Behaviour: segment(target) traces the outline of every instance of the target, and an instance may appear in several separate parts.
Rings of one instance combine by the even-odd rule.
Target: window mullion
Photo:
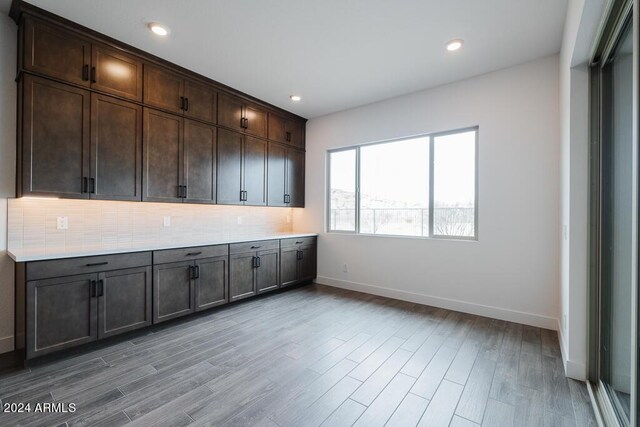
[[[360,147],[356,147],[356,152],[356,195],[355,199],[356,203],[355,210],[355,233],[358,234],[360,233],[360,186],[361,182],[360,173]]]
[[[434,139],[431,135],[428,140],[429,140],[429,201],[428,214],[429,220],[428,229],[429,237],[433,237],[434,221]]]

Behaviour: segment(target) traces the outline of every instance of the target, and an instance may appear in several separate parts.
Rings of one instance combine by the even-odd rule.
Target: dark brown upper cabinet
[[[17,195],[114,200],[236,204],[262,206],[304,206],[304,154],[305,120],[180,67],[23,2],[15,2],[10,15],[19,26],[18,55],[18,118]]]
[[[135,104],[41,78],[28,75],[24,77],[23,90],[30,95],[25,98],[23,113],[21,195],[34,195],[113,200],[141,200],[142,152],[142,108]]]
[[[73,198],[88,198],[90,137],[90,91],[33,76],[25,75],[23,82],[24,100],[22,113],[21,154],[22,159],[19,176],[21,195],[50,196]]]
[[[149,201],[211,203],[216,203],[216,131],[215,127],[183,118],[179,116],[151,109],[144,108],[144,157],[143,200]]]
[[[75,34],[33,19],[26,19],[24,30],[24,45],[23,66],[25,70],[49,76],[82,86],[90,86],[90,78],[91,43]]]
[[[292,149],[287,149],[287,176],[286,180],[287,184],[286,192],[287,196],[287,206],[292,207],[305,207],[305,152],[303,151]]]
[[[210,123],[216,123],[216,105],[217,101],[216,91],[208,86],[194,82],[168,70],[150,65],[145,65],[144,72],[144,103],[161,109]]]
[[[143,88],[143,63],[135,58],[105,46],[94,44],[92,47],[92,66],[90,72],[91,88],[133,100],[138,101],[142,101]]]
[[[145,64],[144,71],[144,103],[148,105],[157,107],[175,113],[182,113],[184,105],[184,77],[164,69]]]
[[[220,93],[218,103],[218,124],[237,131],[260,137],[267,137],[267,133],[268,114],[266,110],[231,95]]]
[[[217,148],[216,127],[186,119],[184,123],[183,153],[184,159],[183,197],[187,203],[216,203],[216,156]]]
[[[182,202],[182,183],[183,165],[182,158],[183,136],[183,119],[178,116],[150,109],[144,107],[144,119],[143,200],[148,201]]]
[[[141,200],[142,178],[142,108],[138,105],[107,96],[94,93],[91,97],[91,156],[90,165],[91,171],[89,179],[88,190],[91,198],[99,199],[137,201]]]
[[[138,101],[142,101],[142,62],[134,57],[100,44],[94,44],[73,32],[66,31],[36,20],[27,19],[25,26],[25,51],[23,62],[24,69],[30,71],[118,96]]]
[[[262,140],[219,128],[218,133],[218,156],[217,191],[219,204],[235,204],[261,206],[266,205],[267,142]]]
[[[268,206],[304,207],[304,172],[305,152],[279,144],[273,142],[269,142],[268,155]]]
[[[305,127],[305,123],[300,120],[290,119],[274,113],[269,113],[269,125],[268,136],[270,140],[294,146],[303,149],[305,148],[304,139]]]
[[[190,80],[185,80],[185,109],[184,113],[186,117],[204,121],[210,123],[216,123],[217,97],[217,92],[208,86],[194,82]]]

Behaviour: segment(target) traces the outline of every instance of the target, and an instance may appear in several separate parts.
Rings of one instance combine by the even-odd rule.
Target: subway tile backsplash
[[[8,250],[37,255],[42,255],[91,251],[134,249],[179,245],[203,244],[218,240],[253,237],[292,231],[292,208],[286,208],[155,203],[26,198],[8,200]],[[57,217],[68,217],[68,230],[57,230]],[[165,226],[166,217],[170,218],[170,226]]]

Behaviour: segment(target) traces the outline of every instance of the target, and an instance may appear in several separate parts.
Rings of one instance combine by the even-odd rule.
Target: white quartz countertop
[[[59,259],[90,256],[105,255],[138,252],[194,247],[247,242],[255,241],[318,236],[318,233],[275,233],[273,234],[264,234],[252,236],[232,237],[208,241],[183,242],[172,244],[162,244],[134,247],[112,248],[88,248],[76,251],[57,252],[52,249],[9,249],[6,253],[16,262],[26,262]]]

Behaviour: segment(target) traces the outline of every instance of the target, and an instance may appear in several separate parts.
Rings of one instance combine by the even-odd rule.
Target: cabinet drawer
[[[279,249],[279,240],[266,240],[264,241],[258,241],[230,244],[230,254],[234,254],[250,252],[262,251],[272,249]]]
[[[55,260],[32,262],[27,263],[27,279],[28,281],[50,278],[108,271],[152,265],[151,252],[142,252],[138,253],[133,253],[75,258]]]
[[[216,245],[214,246],[207,246],[173,249],[158,251],[153,251],[154,264],[158,264],[191,260],[216,257],[221,256],[227,256],[229,252],[228,245]]]
[[[316,244],[317,236],[310,236],[308,237],[303,237],[284,239],[281,240],[281,247],[284,248],[296,247],[301,246],[312,245]]]

